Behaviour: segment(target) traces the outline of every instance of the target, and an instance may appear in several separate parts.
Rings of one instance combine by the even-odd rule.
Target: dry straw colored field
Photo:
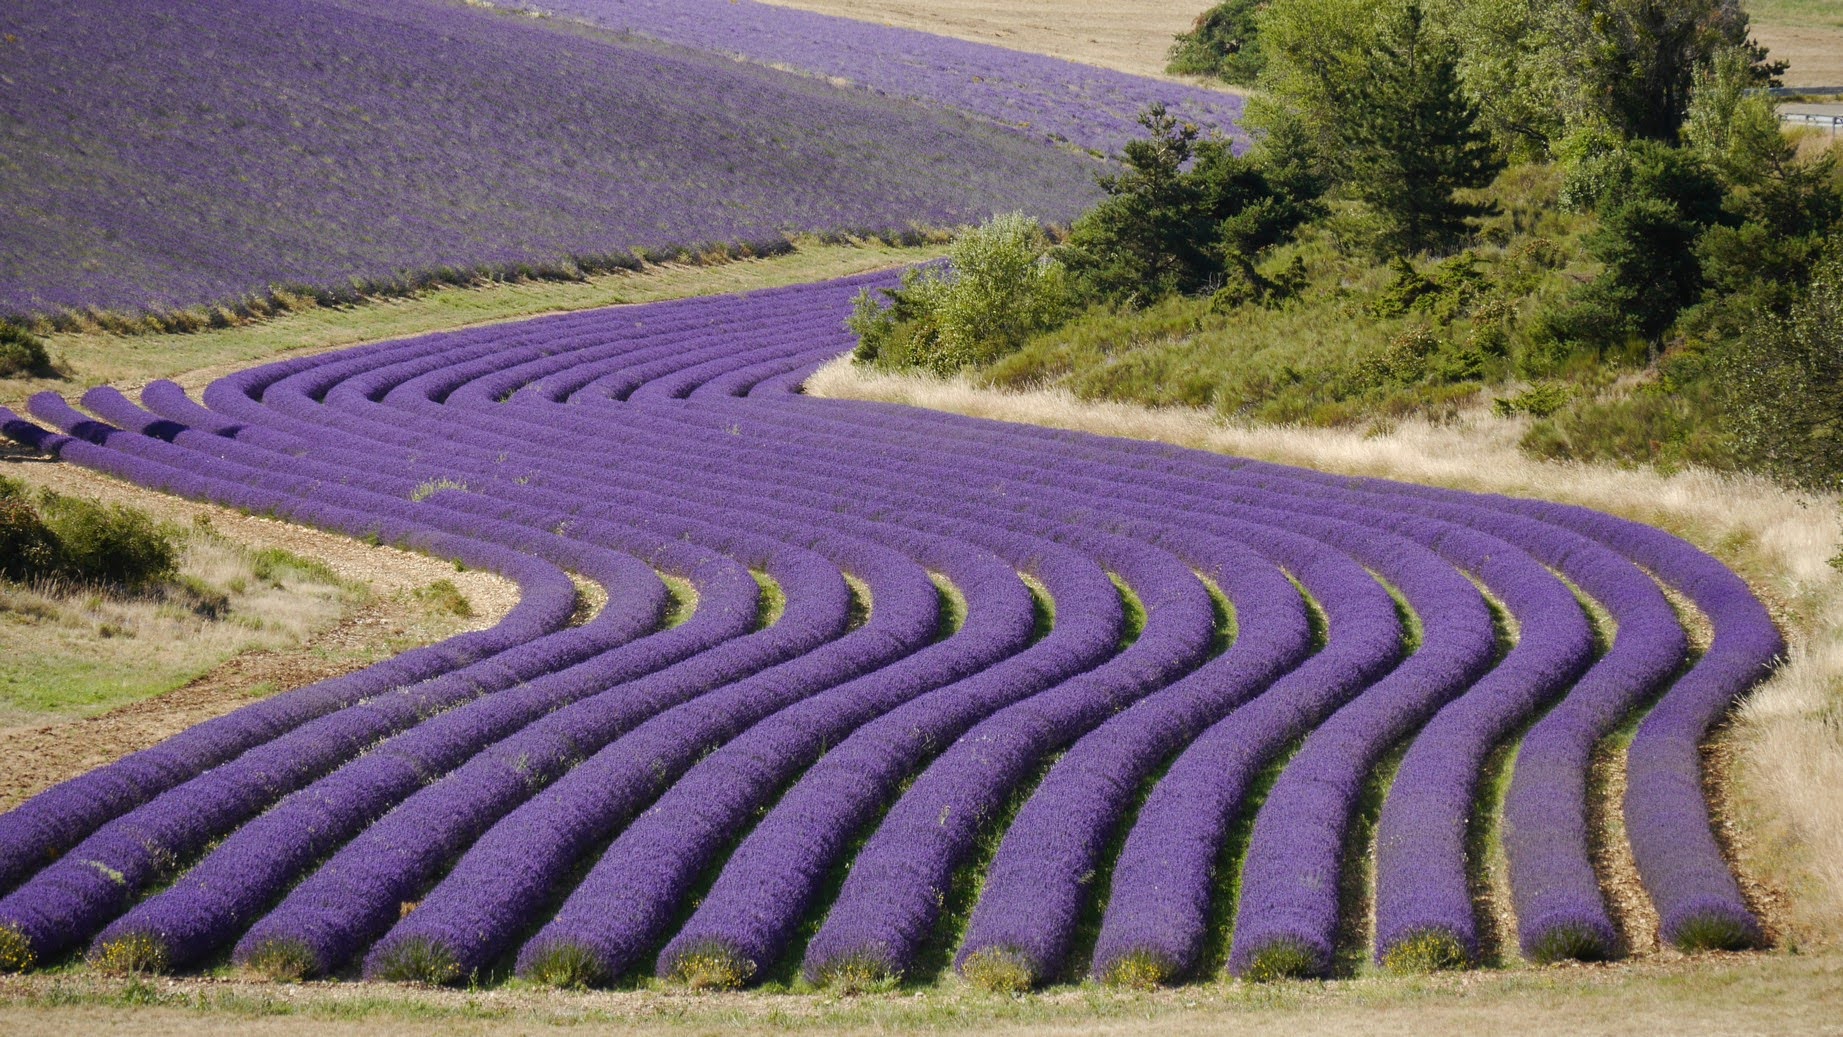
[[[1026,51],[1031,51],[1141,75],[1169,78],[1164,71],[1165,53],[1174,34],[1188,29],[1209,0],[763,0],[770,3],[946,35]],[[1796,86],[1843,86],[1843,6],[1828,0],[1753,0],[1749,5],[1758,39],[1793,64],[1785,81]]]

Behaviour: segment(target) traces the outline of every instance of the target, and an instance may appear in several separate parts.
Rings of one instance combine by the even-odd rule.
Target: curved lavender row
[[[18,890],[16,898],[31,902],[29,917],[8,915],[6,904],[0,904],[0,916],[31,941],[34,955],[41,959],[62,949],[62,941],[81,939],[161,870],[161,861],[183,860],[206,840],[286,790],[275,768],[300,782],[338,760],[298,750],[299,739],[287,738],[255,750],[101,828],[78,848],[87,859],[65,868],[56,865]],[[663,589],[649,570],[623,555],[572,546],[527,529],[515,534],[505,523],[475,522],[474,531],[504,540],[519,537],[538,544],[538,551],[606,580],[615,607],[584,627],[560,632],[503,653],[488,670],[479,665],[419,686],[408,699],[410,712],[351,707],[378,715],[368,723],[364,712],[340,714],[353,736],[362,730],[386,735],[425,714],[563,667],[630,640],[651,626],[663,602]],[[178,448],[146,438],[115,436],[52,398],[35,398],[36,409],[67,424],[74,432],[102,441],[124,439],[126,447],[160,455]],[[440,733],[450,721],[461,723],[478,709],[450,714],[425,730],[439,733],[405,735],[435,753],[455,750]],[[392,770],[391,758],[376,756],[368,763],[372,770]]]
[[[894,715],[879,724],[882,734],[869,730],[845,743],[817,763],[738,848],[695,915],[659,958],[662,971],[671,967],[682,954],[714,951],[758,973],[779,957],[800,917],[810,910],[822,876],[838,862],[849,841],[893,795],[901,779],[912,770],[917,751],[903,717]],[[1258,636],[1265,617],[1249,616],[1243,636]],[[1277,612],[1283,624],[1286,609]],[[1299,607],[1296,593],[1290,605]],[[1216,542],[1211,551],[1225,549]]]
[[[698,744],[715,744],[763,712],[757,696],[797,702],[800,689],[786,686],[797,673],[768,672],[761,681],[744,682],[737,702],[695,712],[680,709],[664,713],[596,755],[487,832],[410,915],[381,940],[366,958],[368,971],[386,964],[395,947],[437,947],[453,961],[458,974],[466,975],[484,966],[511,944],[577,859],[671,783],[669,779],[694,762]],[[1040,577],[1056,592],[1081,600],[1080,590],[1113,599],[1111,584],[1088,563],[1027,537],[993,537],[969,530],[972,538],[1019,565],[1035,559]],[[1116,598],[1113,623],[1073,623],[1017,657],[1079,666],[1113,640],[1118,623]],[[1019,644],[994,644],[989,651],[1006,656]]]
[[[1132,806],[1135,794],[1154,768],[1201,730],[1296,666],[1311,648],[1310,624],[1297,589],[1253,550],[1212,545],[1215,562],[1210,572],[1239,617],[1237,640],[1224,654],[1177,683],[1146,697],[1080,739],[1049,772],[1008,829],[988,871],[955,964],[962,968],[974,954],[1001,952],[1021,962],[1032,984],[1061,973],[1084,904],[1093,896],[1086,883],[1102,865],[1104,846]],[[1194,549],[1189,554],[1193,567],[1204,561]]]
[[[1785,644],[1767,612],[1742,581],[1721,564],[1677,538],[1654,528],[1574,507],[1514,501],[1514,509],[1598,536],[1687,596],[1704,613],[1714,629],[1714,641],[1694,666],[1674,683],[1640,725],[1627,754],[1626,829],[1641,876],[1659,911],[1662,939],[1692,949],[1703,946],[1739,947],[1759,944],[1763,935],[1712,833],[1702,782],[1700,750],[1702,738],[1739,695],[1764,678],[1784,655]]]
[[[497,796],[481,806],[483,786],[490,794],[492,781],[459,771],[453,778],[419,794],[354,842],[294,892],[282,906],[263,919],[239,944],[238,957],[245,961],[269,948],[307,952],[318,972],[328,971],[353,956],[362,944],[381,935],[396,918],[398,904],[413,900],[447,855],[457,853],[517,802],[510,796]],[[595,750],[621,732],[599,716],[587,716],[583,722],[559,713],[555,724],[571,755]],[[691,686],[723,676],[742,676],[760,667],[740,643],[712,657],[708,675],[690,674]],[[519,738],[535,741],[534,752],[542,759],[547,733],[535,729]],[[661,706],[630,694],[639,713],[656,712]],[[981,559],[963,557],[953,567],[980,572]],[[983,611],[987,595],[968,592]],[[884,599],[876,608],[894,608],[896,603]]]
[[[110,942],[130,938],[157,943],[169,968],[185,968],[234,937],[303,870],[409,794],[482,753],[492,753],[499,761],[514,761],[538,743],[530,728],[576,706],[629,698],[622,685],[659,670],[708,645],[707,639],[668,635],[609,650],[568,667],[558,667],[526,683],[439,715],[377,746],[352,763],[289,797],[233,834],[167,891],[147,900],[105,929],[94,941],[92,955],[105,954]],[[835,635],[845,618],[844,601],[835,594],[826,609],[801,608],[806,602],[825,599],[818,591],[837,573],[815,558],[770,559],[769,568],[789,591],[790,607],[774,642],[784,655],[808,649]],[[722,612],[753,614],[753,593],[735,601],[713,603]],[[604,615],[623,604],[612,599]]]
[[[982,613],[993,611],[986,601],[997,591],[1010,599],[1006,611],[970,620],[956,635],[881,670],[795,704],[766,719],[695,766],[617,838],[546,929],[527,944],[518,958],[521,973],[539,972],[566,947],[580,980],[587,972],[604,981],[633,970],[666,934],[663,930],[680,911],[689,888],[717,852],[792,777],[859,726],[908,701],[953,684],[965,694],[963,683],[1026,643],[1034,628],[1033,608],[1014,572],[1006,568],[966,573],[964,564],[951,557],[936,559],[942,571],[972,577],[960,586],[970,605],[977,593]]]
[[[1235,975],[1245,974],[1267,951],[1284,949],[1302,956],[1307,973],[1322,974],[1330,967],[1336,924],[1344,837],[1363,780],[1388,746],[1419,724],[1438,705],[1462,691],[1489,667],[1495,650],[1491,619],[1477,590],[1451,568],[1411,563],[1393,566],[1389,575],[1417,614],[1437,621],[1423,621],[1423,642],[1410,657],[1311,732],[1279,778],[1256,818],[1242,875],[1242,890],[1228,966]]]
[[[1565,689],[1591,662],[1594,641],[1586,617],[1569,590],[1539,563],[1495,538],[1475,534],[1445,538],[1441,554],[1485,584],[1501,601],[1521,631],[1515,645],[1496,666],[1455,701],[1441,708],[1411,741],[1384,802],[1377,826],[1375,908],[1377,961],[1386,961],[1399,949],[1413,950],[1435,940],[1456,942],[1468,962],[1478,960],[1480,950],[1467,857],[1467,831],[1486,754],[1521,721]]]

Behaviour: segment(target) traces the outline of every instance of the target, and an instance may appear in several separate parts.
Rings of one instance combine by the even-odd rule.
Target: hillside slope
[[[63,309],[165,309],[222,301],[282,284],[329,285],[384,281],[448,266],[474,270],[625,257],[633,250],[781,239],[788,232],[899,231],[916,224],[953,225],[1019,207],[1053,220],[1071,217],[1094,193],[1090,160],[985,124],[714,56],[432,0],[382,5],[351,0],[130,0],[61,0],[0,11],[0,199],[0,313],[41,313]]]

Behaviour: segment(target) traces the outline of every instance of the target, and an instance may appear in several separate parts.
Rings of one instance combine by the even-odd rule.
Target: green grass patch
[[[1216,582],[1199,574],[1197,575],[1209,594],[1214,620],[1210,658],[1218,657],[1227,651],[1233,644],[1238,636],[1238,621],[1234,605]]]
[[[846,631],[859,630],[871,620],[873,605],[871,589],[867,582],[846,572],[844,576],[849,592],[848,611]]]
[[[939,618],[935,642],[943,641],[957,633],[964,627],[967,615],[967,604],[965,596],[945,574],[929,571],[929,577],[937,592]]]
[[[683,624],[695,614],[699,598],[695,585],[688,579],[667,574],[659,573],[660,578],[666,587],[668,598],[661,618],[660,629],[668,630]]]
[[[1117,651],[1124,651],[1135,643],[1144,630],[1147,618],[1147,613],[1142,600],[1119,575],[1110,572],[1108,576],[1116,588],[1121,601],[1122,611],[1122,626]]]
[[[1033,602],[1034,625],[1029,644],[1036,644],[1049,635],[1055,624],[1056,605],[1046,586],[1032,575],[1020,572],[1019,575],[1031,594]]]
[[[757,631],[771,628],[784,614],[787,602],[785,594],[780,584],[771,576],[763,571],[751,569],[751,574],[759,588],[756,627]]]

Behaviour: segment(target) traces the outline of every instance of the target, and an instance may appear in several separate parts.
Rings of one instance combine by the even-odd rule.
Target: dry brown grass
[[[1083,402],[1062,391],[998,392],[955,381],[867,372],[843,359],[822,370],[807,386],[811,395],[894,402],[975,416],[1144,439],[1332,471],[1572,502],[1627,516],[1667,529],[1714,553],[1751,582],[1788,635],[1791,657],[1774,678],[1750,695],[1721,739],[1732,751],[1728,803],[1742,869],[1790,896],[1789,914],[1779,921],[1791,942],[1835,942],[1843,932],[1843,748],[1843,574],[1826,563],[1838,554],[1843,512],[1836,497],[1791,491],[1765,479],[1691,470],[1674,473],[1533,460],[1516,449],[1525,424],[1475,410],[1446,425],[1405,422],[1382,432],[1230,426],[1207,412]]]
[[[1175,34],[1188,30],[1211,0],[764,0],[769,3],[923,31],[1066,59],[1149,77],[1200,82],[1189,77],[1175,77],[1165,74],[1166,56]]]
[[[1377,978],[1321,983],[1208,983],[1144,993],[1101,987],[1060,988],[1021,998],[984,993],[960,981],[920,990],[848,996],[689,992],[669,988],[591,992],[511,988],[477,991],[445,991],[363,983],[263,984],[237,980],[119,980],[93,975],[0,977],[0,1031],[12,1035],[120,1033],[198,1037],[215,1034],[330,1035],[338,1034],[777,1033],[844,1035],[899,1033],[1081,1035],[1329,1034],[1419,1037],[1490,1034],[1589,1035],[1843,1034],[1843,959],[1836,955],[1717,955],[1670,963],[1454,973],[1422,978]]]

